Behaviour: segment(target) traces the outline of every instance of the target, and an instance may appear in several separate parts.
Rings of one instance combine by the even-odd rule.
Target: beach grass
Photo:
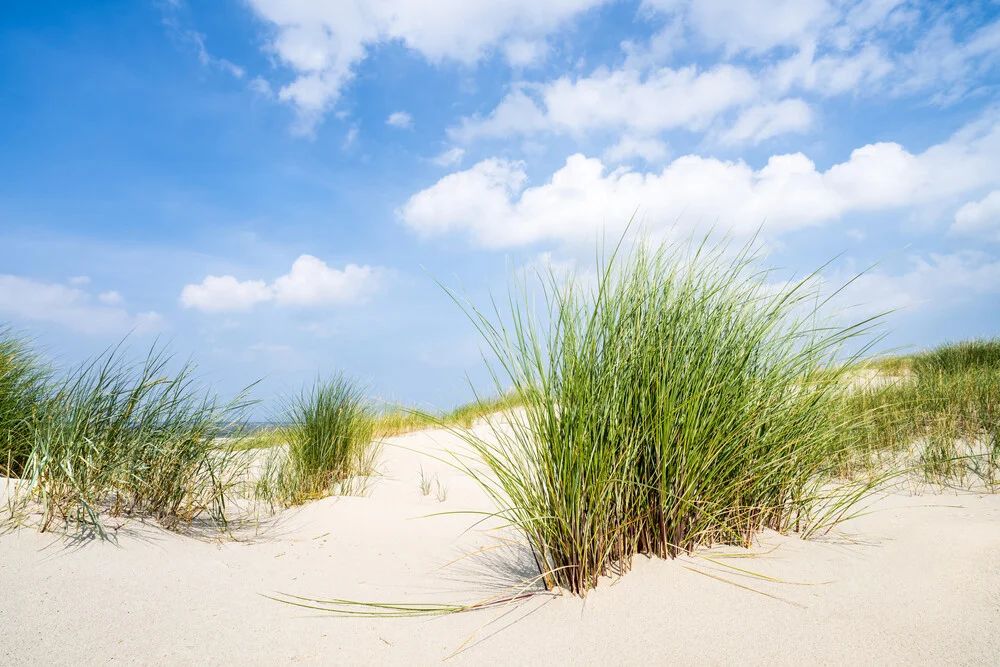
[[[317,380],[314,384],[286,400],[285,428],[286,444],[267,460],[255,492],[259,498],[277,505],[294,505],[344,490],[344,484],[359,476],[365,476],[372,472],[377,449],[373,443],[376,421],[376,415],[362,385],[353,379],[341,374],[327,380]]]
[[[790,285],[779,285],[751,245],[665,244],[656,248],[641,241],[628,251],[616,250],[600,268],[595,286],[572,275],[538,274],[542,294],[532,297],[526,277],[514,281],[504,307],[485,312],[459,299],[494,354],[497,390],[512,384],[513,400],[524,408],[508,427],[494,425],[488,437],[463,434],[489,468],[488,474],[466,466],[497,504],[499,515],[525,535],[548,586],[580,594],[595,586],[600,576],[627,571],[635,554],[666,557],[714,543],[748,545],[763,528],[809,534],[839,521],[870,486],[847,485],[832,493],[833,461],[841,450],[852,450],[855,423],[868,415],[840,409],[843,374],[871,347],[874,319],[842,327],[825,318],[813,275]]]
[[[415,408],[391,405],[384,407],[374,415],[373,437],[381,439],[436,427],[439,421],[436,416]]]
[[[48,388],[44,399],[28,420],[24,443],[28,453],[19,475],[18,495],[20,503],[37,502],[41,512],[40,529],[44,531],[56,524],[81,527],[105,536],[104,519],[109,516],[150,516],[172,529],[206,514],[219,526],[226,526],[230,501],[245,467],[245,460],[235,448],[218,446],[218,439],[225,433],[230,441],[237,440],[247,402],[245,393],[228,403],[220,403],[197,383],[194,366],[186,363],[170,373],[171,357],[155,347],[140,361],[130,361],[120,346],[71,371]]]
[[[11,477],[20,477],[30,454],[30,429],[32,421],[44,403],[49,373],[33,351],[29,341],[8,328],[0,327],[0,476]]]
[[[928,482],[967,487],[978,483],[992,490],[1000,479],[1000,452],[997,435],[1000,429],[1000,343],[996,340],[973,340],[950,344],[895,359],[885,357],[865,366],[877,368],[883,381],[864,384],[842,394],[841,410],[855,416],[853,431],[848,437],[856,443],[855,449],[841,452],[842,473],[850,477],[881,468],[894,461],[907,463]]]

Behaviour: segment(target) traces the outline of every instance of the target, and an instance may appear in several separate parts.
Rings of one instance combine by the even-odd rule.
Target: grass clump
[[[28,341],[6,328],[0,328],[0,476],[11,477],[20,477],[30,454],[30,430],[32,421],[45,400],[48,376],[47,372],[30,348]]]
[[[929,482],[964,486],[980,481],[993,490],[1000,478],[1000,342],[988,340],[946,344],[931,350],[903,357],[908,374],[887,384],[862,387],[843,396],[841,408],[862,418],[854,422],[857,449],[844,458],[843,473],[852,474],[879,467],[894,458],[909,457],[911,467]]]
[[[357,476],[367,475],[372,471],[376,452],[372,444],[375,426],[375,414],[362,386],[357,382],[343,375],[339,375],[328,381],[319,380],[289,401],[286,432],[288,445],[270,458],[258,484],[258,496],[279,505],[292,505],[329,495]]]
[[[831,456],[851,446],[838,419],[839,373],[831,362],[846,343],[865,333],[870,322],[845,328],[832,326],[818,315],[819,302],[813,277],[785,287],[775,287],[761,258],[748,246],[733,254],[728,247],[666,245],[651,250],[641,244],[625,255],[616,252],[599,270],[595,287],[573,276],[541,275],[543,315],[532,312],[524,282],[512,289],[509,312],[467,310],[495,354],[505,377],[497,376],[497,387],[513,384],[513,401],[525,407],[508,427],[494,426],[491,439],[465,435],[490,469],[489,475],[467,467],[492,496],[504,518],[525,534],[548,584],[579,594],[596,585],[599,576],[628,570],[634,554],[664,557],[712,543],[748,545],[760,529],[815,531],[835,522],[859,496],[853,492],[830,493]]]
[[[242,396],[224,405],[198,387],[194,377],[195,368],[187,363],[172,375],[168,369],[170,357],[154,349],[140,362],[129,362],[118,347],[71,372],[53,387],[27,423],[27,457],[19,474],[18,495],[21,504],[37,503],[41,513],[40,529],[44,531],[56,522],[82,527],[106,536],[103,519],[108,516],[150,516],[172,529],[206,514],[219,525],[226,525],[228,508],[244,468],[240,455],[232,448],[218,446],[218,437],[239,431],[246,402]]]

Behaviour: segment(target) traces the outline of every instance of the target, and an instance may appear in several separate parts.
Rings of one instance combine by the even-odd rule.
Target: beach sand
[[[491,503],[471,480],[434,458],[446,450],[462,450],[460,439],[440,430],[391,438],[382,453],[380,473],[366,497],[327,498],[284,513],[273,522],[236,531],[239,541],[174,534],[133,520],[117,529],[118,544],[78,541],[25,528],[0,536],[0,664],[66,665],[115,664],[420,664],[613,665],[638,664],[854,664],[875,665],[1000,664],[1000,497],[967,493],[899,493],[879,499],[867,514],[840,525],[835,533],[808,541],[765,532],[749,558],[742,549],[718,548],[671,561],[637,558],[632,571],[617,580],[609,579],[584,599],[545,593],[500,608],[429,618],[342,618],[274,602],[263,595],[276,593],[369,601],[467,603],[520,591],[536,570],[530,554],[518,548],[495,548],[452,562],[464,555],[499,544],[500,534],[474,514],[431,515],[442,512],[489,511]],[[420,489],[421,467],[426,478],[435,479],[427,496]]]

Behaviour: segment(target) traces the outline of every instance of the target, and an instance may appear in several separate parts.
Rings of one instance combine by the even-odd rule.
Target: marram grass
[[[36,504],[41,513],[40,528],[44,531],[55,523],[91,529],[104,536],[107,516],[150,516],[173,528],[207,514],[219,526],[225,526],[231,498],[236,493],[247,462],[235,448],[218,446],[219,436],[238,434],[246,402],[244,395],[223,405],[197,385],[192,365],[184,365],[171,374],[169,357],[155,348],[140,362],[128,361],[119,347],[68,373],[63,379],[46,388],[43,400],[27,421],[22,448],[28,453],[18,474],[17,499],[20,504]]]
[[[20,477],[30,454],[29,437],[32,421],[44,402],[48,373],[31,349],[28,341],[7,328],[0,327],[0,476]]]
[[[854,476],[893,461],[908,463],[911,470],[926,481],[944,485],[968,487],[980,485],[994,491],[1000,482],[1000,340],[973,340],[960,343],[945,344],[934,349],[895,359],[881,360],[877,366],[885,380],[844,393],[841,409],[855,416],[852,438],[856,444],[855,450],[841,453],[841,473]]]
[[[293,505],[330,494],[356,477],[367,475],[372,472],[377,449],[372,442],[375,431],[375,413],[360,383],[344,375],[339,375],[329,380],[318,380],[311,386],[287,400],[284,432],[287,442],[286,447],[278,449],[267,461],[255,491],[259,498],[278,505]]]
[[[852,422],[865,416],[839,410],[843,366],[831,363],[849,345],[866,352],[872,320],[841,328],[823,318],[813,275],[791,285],[775,286],[760,256],[748,247],[666,245],[652,249],[640,243],[629,254],[613,253],[591,285],[574,276],[541,275],[540,312],[533,311],[526,280],[514,284],[505,309],[487,313],[465,306],[496,357],[497,388],[513,385],[513,401],[524,406],[505,424],[495,424],[489,438],[463,434],[489,468],[488,474],[467,467],[498,505],[498,514],[526,536],[548,585],[580,594],[595,586],[600,576],[628,570],[635,554],[665,557],[714,543],[748,545],[760,529],[818,531],[841,519],[868,486],[832,488],[837,453],[854,448]]]

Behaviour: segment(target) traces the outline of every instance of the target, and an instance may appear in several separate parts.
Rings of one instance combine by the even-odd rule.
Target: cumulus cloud
[[[509,93],[488,116],[466,118],[448,132],[455,141],[467,143],[483,137],[505,137],[515,134],[532,134],[544,131],[579,135],[591,130],[626,129],[648,136],[665,130],[681,128],[692,130],[704,129],[722,112],[754,100],[758,94],[758,84],[747,70],[728,65],[722,65],[703,71],[693,66],[678,69],[658,68],[646,74],[634,69],[613,70],[601,69],[586,77],[563,77],[546,84],[524,85]]]
[[[261,280],[240,281],[232,275],[206,277],[201,283],[185,285],[179,299],[181,306],[211,313],[250,311],[259,303],[274,302],[279,306],[313,308],[355,303],[365,300],[382,286],[386,273],[383,268],[349,264],[343,269],[332,268],[316,257],[304,254],[294,261],[290,271],[269,284]]]
[[[384,271],[367,265],[363,266],[348,263],[343,270],[331,268],[318,258],[308,255],[301,255],[293,264],[289,273],[276,279],[273,284],[274,299],[278,305],[313,307],[353,303],[363,300],[380,287]]]
[[[956,212],[954,220],[950,230],[953,234],[979,237],[991,241],[1000,242],[1000,190],[994,190],[981,200],[967,203]]]
[[[407,129],[413,127],[413,121],[412,117],[409,113],[402,111],[398,111],[390,114],[385,123],[390,126],[402,129]]]
[[[494,247],[523,245],[550,240],[571,242],[592,240],[595,229],[606,226],[611,232],[639,207],[648,226],[669,226],[680,220],[696,223],[719,222],[739,233],[755,231],[764,221],[768,230],[775,233],[829,222],[851,212],[900,209],[927,203],[943,202],[1000,182],[1000,121],[988,117],[965,128],[946,141],[915,155],[896,143],[873,143],[854,150],[848,159],[821,172],[802,152],[773,156],[758,170],[743,162],[689,155],[678,157],[660,171],[642,172],[621,168],[609,170],[600,159],[574,154],[546,183],[529,188],[525,164],[494,158],[480,162],[467,170],[448,175],[430,187],[412,196],[396,213],[407,226],[423,235],[460,232],[470,235],[477,244]]]
[[[263,281],[257,280],[240,281],[231,275],[219,276],[209,275],[199,284],[188,284],[183,289],[179,300],[183,308],[192,308],[206,312],[230,312],[251,311],[256,304],[273,299],[273,289]]]
[[[295,105],[301,113],[300,129],[307,132],[336,101],[343,87],[354,76],[354,69],[378,44],[395,41],[419,53],[432,62],[448,59],[471,64],[500,48],[514,64],[521,65],[544,54],[546,35],[580,13],[609,0],[556,0],[548,3],[531,0],[511,0],[504,2],[469,2],[465,0],[446,0],[430,3],[414,0],[385,0],[375,3],[359,0],[321,0],[290,2],[286,0],[247,0],[256,15],[272,28],[273,36],[267,48],[294,72],[295,79],[279,89],[279,98]]]
[[[121,299],[109,299],[107,295],[117,292],[105,292],[95,300],[91,294],[78,287],[52,283],[46,283],[23,277],[0,273],[0,319],[7,317],[20,320],[51,322],[88,335],[99,335],[106,334],[121,335],[134,331],[142,333],[159,330],[163,325],[163,318],[155,312],[132,314],[119,306]],[[76,279],[75,285],[82,285],[90,282]]]

